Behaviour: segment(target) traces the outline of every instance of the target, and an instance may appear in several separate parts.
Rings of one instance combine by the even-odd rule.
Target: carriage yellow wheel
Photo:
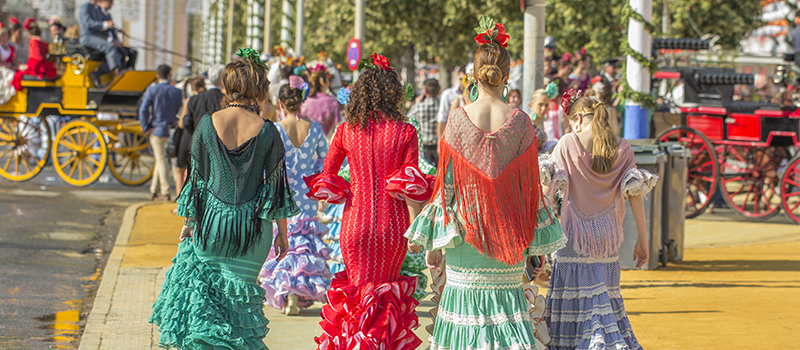
[[[88,186],[97,180],[105,169],[107,162],[108,148],[100,130],[92,123],[82,120],[75,120],[65,125],[58,133],[53,151],[53,163],[58,174],[68,183],[75,186]]]
[[[116,135],[110,136],[109,149],[109,169],[113,175],[120,183],[130,186],[137,186],[145,183],[152,177],[154,169],[155,160],[151,151],[148,138],[141,131],[123,130]]]
[[[50,125],[40,118],[21,116],[15,119],[11,118],[0,118],[0,176],[11,181],[26,181],[39,174],[46,164],[50,149],[51,141]]]

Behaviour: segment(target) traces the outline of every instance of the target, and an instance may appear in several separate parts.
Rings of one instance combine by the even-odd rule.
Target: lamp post
[[[624,138],[629,139],[640,139],[647,138],[649,134],[649,109],[637,102],[628,100],[626,103],[625,112],[625,119]],[[642,23],[631,17],[628,24],[628,42],[631,48],[645,57],[649,59],[651,56],[651,36]],[[626,74],[628,83],[633,91],[648,93],[650,90],[650,79],[649,70],[645,67],[633,57],[628,54],[626,68]],[[633,10],[641,15],[645,21],[650,22],[652,15],[652,0],[630,0],[630,5]]]

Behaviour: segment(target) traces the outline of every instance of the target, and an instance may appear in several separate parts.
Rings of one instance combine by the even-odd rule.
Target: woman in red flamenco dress
[[[407,250],[407,240],[402,236],[425,201],[431,197],[433,178],[418,169],[418,141],[415,128],[406,122],[401,107],[405,93],[398,76],[391,68],[386,57],[374,54],[370,58],[363,60],[361,77],[351,87],[352,93],[347,108],[347,122],[337,127],[322,173],[305,178],[310,191],[307,195],[311,198],[337,204],[345,203],[340,242],[346,270],[336,274],[327,293],[328,304],[323,306],[321,326],[323,334],[315,339],[319,350],[360,349],[413,350],[422,342],[411,330],[419,325],[414,308],[419,304],[412,296],[417,283],[416,278],[400,276],[400,269]],[[351,186],[337,174],[346,156],[351,172]]]
[[[34,18],[29,18],[24,23],[23,27],[28,31],[30,36],[29,45],[29,58],[25,65],[20,66],[20,70],[17,71],[12,82],[12,84],[17,91],[20,91],[24,88],[20,85],[24,75],[36,76],[40,79],[54,79],[57,75],[57,71],[55,65],[47,60],[47,56],[49,52],[49,44],[41,39],[41,30],[35,22]]]

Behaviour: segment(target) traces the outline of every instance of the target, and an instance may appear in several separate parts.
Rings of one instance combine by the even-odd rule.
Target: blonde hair
[[[605,105],[594,98],[584,96],[576,100],[570,108],[570,112],[569,119],[574,120],[580,117],[589,118],[591,119],[593,147],[592,148],[592,159],[591,168],[598,173],[607,173],[613,166],[617,157],[618,140],[611,128],[610,121],[610,115]]]
[[[548,101],[549,100],[549,96],[547,96],[546,91],[545,89],[536,89],[530,96],[530,100],[533,101],[537,100],[539,97],[544,96],[548,97]]]

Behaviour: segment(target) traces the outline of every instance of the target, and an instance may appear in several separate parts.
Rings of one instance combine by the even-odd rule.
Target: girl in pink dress
[[[563,136],[550,155],[542,157],[540,164],[543,183],[555,190],[561,191],[563,197],[562,214],[562,228],[570,243],[557,252],[547,296],[545,317],[552,339],[549,345],[550,350],[599,349],[641,349],[626,315],[620,290],[620,258],[630,259],[630,256],[620,257],[618,253],[623,238],[622,223],[625,210],[625,199],[629,200],[636,224],[638,237],[633,256],[639,268],[648,260],[647,238],[644,209],[642,197],[657,184],[657,176],[636,167],[633,151],[626,140],[617,138],[610,127],[608,110],[596,97],[581,97],[576,99],[573,89],[563,97],[573,133]]]

